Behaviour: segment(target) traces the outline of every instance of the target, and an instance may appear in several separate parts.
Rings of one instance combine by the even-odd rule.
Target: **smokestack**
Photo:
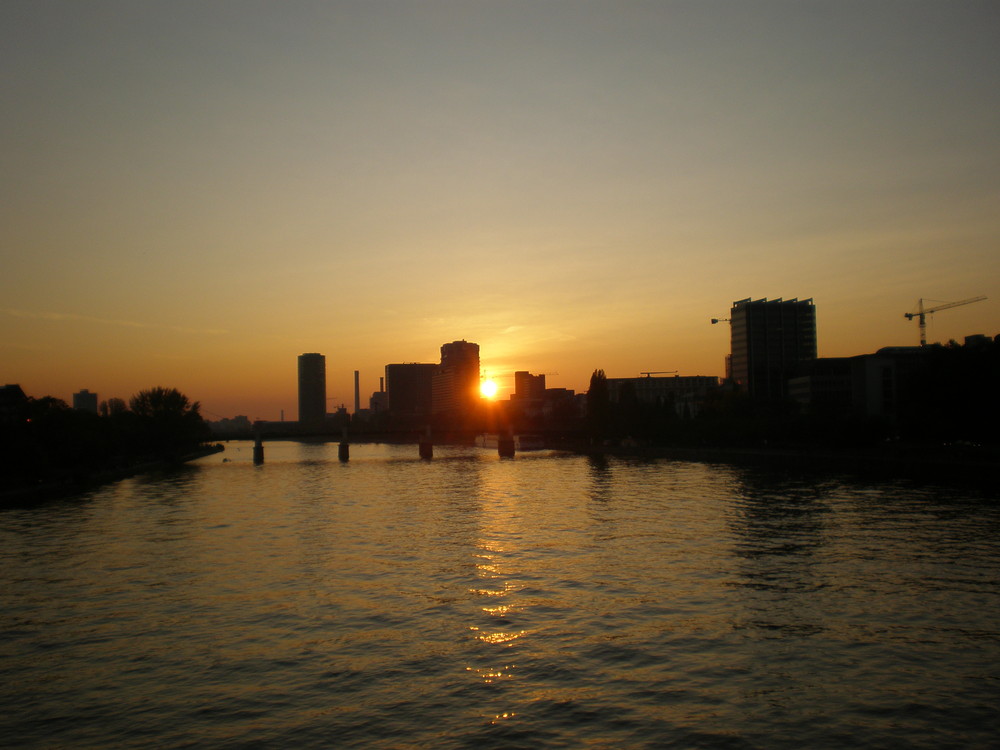
[[[354,374],[354,414],[357,414],[360,410],[360,401],[359,378],[359,371],[355,369]]]

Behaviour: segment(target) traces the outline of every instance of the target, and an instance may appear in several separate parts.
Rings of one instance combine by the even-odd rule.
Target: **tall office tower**
[[[734,302],[730,312],[731,332],[731,346],[730,365],[733,380],[755,400],[772,400],[787,396],[787,382],[800,364],[817,358],[816,314],[812,300],[753,300],[749,298]]]
[[[403,363],[385,365],[385,382],[387,410],[395,416],[415,416],[431,414],[432,390],[432,378],[439,365],[419,363]]]
[[[434,413],[471,413],[480,400],[480,392],[479,345],[462,340],[444,344],[441,348],[441,362],[432,379],[432,408]]]
[[[544,399],[546,383],[544,374],[533,375],[527,371],[518,371],[514,373],[515,385],[515,391],[514,396],[515,400],[540,400]]]
[[[325,356],[317,353],[306,353],[298,356],[298,389],[299,403],[298,420],[300,424],[318,424],[324,421],[326,413],[326,377]]]
[[[89,411],[95,414],[98,413],[98,394],[92,393],[87,389],[82,389],[81,391],[73,394],[72,400],[74,409]]]

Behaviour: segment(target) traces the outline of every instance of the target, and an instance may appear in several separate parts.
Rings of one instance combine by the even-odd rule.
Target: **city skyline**
[[[918,343],[917,300],[989,299],[930,317],[929,342],[1000,333],[1000,103],[996,5],[975,2],[783,3],[306,3],[248,7],[244,4],[10,2],[0,8],[3,169],[0,229],[5,269],[0,281],[0,380],[68,400],[83,387],[105,400],[159,384],[176,387],[202,403],[206,415],[278,418],[297,404],[293,358],[306,351],[326,354],[330,403],[352,404],[355,369],[365,401],[389,362],[435,362],[440,343],[465,338],[482,346],[481,368],[510,395],[515,370],[547,374],[547,385],[585,391],[594,368],[618,378],[654,370],[721,377],[730,330],[708,323],[745,297],[816,300],[819,357],[847,356]]]
[[[787,309],[797,311],[792,317],[796,319],[804,312],[808,313],[805,324],[795,323],[793,332],[783,331],[781,320],[787,313],[781,312],[776,327],[773,321],[770,325],[781,338],[790,338],[785,344],[770,342],[783,350],[790,344],[797,353],[791,356],[797,361],[816,360],[818,350],[815,332],[817,314],[813,300],[749,298],[732,302],[731,319],[712,319],[711,324],[730,323],[730,349],[726,356],[727,375],[723,376],[685,373],[678,371],[646,371],[626,376],[613,376],[608,380],[644,384],[650,380],[682,380],[705,388],[709,380],[717,384],[734,383],[750,396],[756,397],[746,362],[734,364],[739,356],[745,356],[749,326],[748,310],[755,309],[760,315],[770,310],[772,315]],[[467,358],[464,349],[474,353],[474,359],[478,363],[479,345],[462,339],[441,345],[440,362],[421,363],[417,362],[388,363],[374,379],[378,381],[380,389],[369,392],[361,403],[366,403],[378,394],[394,393],[397,389],[391,384],[395,381],[408,405],[392,407],[392,399],[379,402],[400,416],[431,416],[432,382],[440,373],[449,371],[449,357],[460,353],[461,360]],[[280,419],[272,420],[255,416],[252,421],[303,422],[303,403],[308,404],[309,414],[304,423],[316,425],[340,412],[358,413],[358,393],[359,371],[354,370],[355,406],[348,410],[346,402],[334,403],[339,399],[327,396],[326,356],[321,353],[305,353],[297,356],[296,397],[298,404],[294,419],[290,409],[280,407]],[[514,400],[518,391],[536,390],[536,399],[546,387],[546,374],[521,370],[491,374],[479,368],[479,384],[490,379],[496,387],[490,395],[474,389],[475,399],[485,401]],[[73,409],[86,408],[95,412],[109,398],[121,398],[116,395],[107,396],[84,389],[72,395]],[[424,408],[412,413],[413,406],[409,402],[413,385],[410,381],[414,376],[424,378],[428,402]],[[772,385],[771,398],[785,398],[784,388],[778,385],[794,367],[785,371],[781,365],[773,373],[777,378]],[[233,417],[249,417],[244,414],[223,415],[205,410],[206,419],[228,420]],[[929,344],[878,347],[887,350],[921,349]],[[757,334],[763,336],[758,346],[767,346],[768,335],[763,324]],[[949,342],[961,345],[968,337],[974,338],[983,334],[967,334]],[[862,352],[853,352],[842,356],[853,357],[876,354],[877,350]],[[803,337],[804,350],[798,352],[798,338]],[[30,388],[27,395],[37,397],[59,395],[31,393]],[[588,390],[584,387],[567,391],[583,394]],[[819,361],[831,361],[837,358],[821,357]],[[929,346],[938,346],[945,342],[930,342]],[[362,410],[367,413],[370,407],[362,406]],[[423,376],[416,376],[416,370],[423,372]],[[556,390],[568,390],[559,385]],[[475,374],[474,368],[467,378]]]

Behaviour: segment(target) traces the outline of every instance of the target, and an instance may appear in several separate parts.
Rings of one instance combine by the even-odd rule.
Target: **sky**
[[[988,300],[941,311],[927,322],[930,342],[1000,333],[1000,3],[920,0],[460,1],[257,2],[4,0],[0,13],[0,382],[20,384],[28,395],[69,398],[81,388],[121,399],[154,385],[180,388],[209,417],[296,418],[297,355],[326,354],[330,404],[353,406],[353,371],[360,370],[363,407],[389,362],[438,362],[441,343],[462,339],[480,344],[482,370],[510,394],[515,369],[547,374],[547,385],[584,391],[595,368],[617,378],[653,371],[722,376],[729,347],[728,312],[735,299],[814,299],[820,356],[849,356],[918,342],[917,323],[903,318],[923,297],[928,305],[986,295]]]

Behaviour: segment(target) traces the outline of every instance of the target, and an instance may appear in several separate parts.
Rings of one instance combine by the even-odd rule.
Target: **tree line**
[[[200,404],[174,388],[154,387],[137,393],[126,402],[121,399],[111,399],[102,403],[98,413],[70,408],[65,401],[49,396],[38,398],[25,397],[15,404],[7,404],[0,430],[0,488],[12,489],[50,482],[81,481],[103,472],[122,470],[149,461],[176,461],[201,447],[211,434],[200,413]]]

